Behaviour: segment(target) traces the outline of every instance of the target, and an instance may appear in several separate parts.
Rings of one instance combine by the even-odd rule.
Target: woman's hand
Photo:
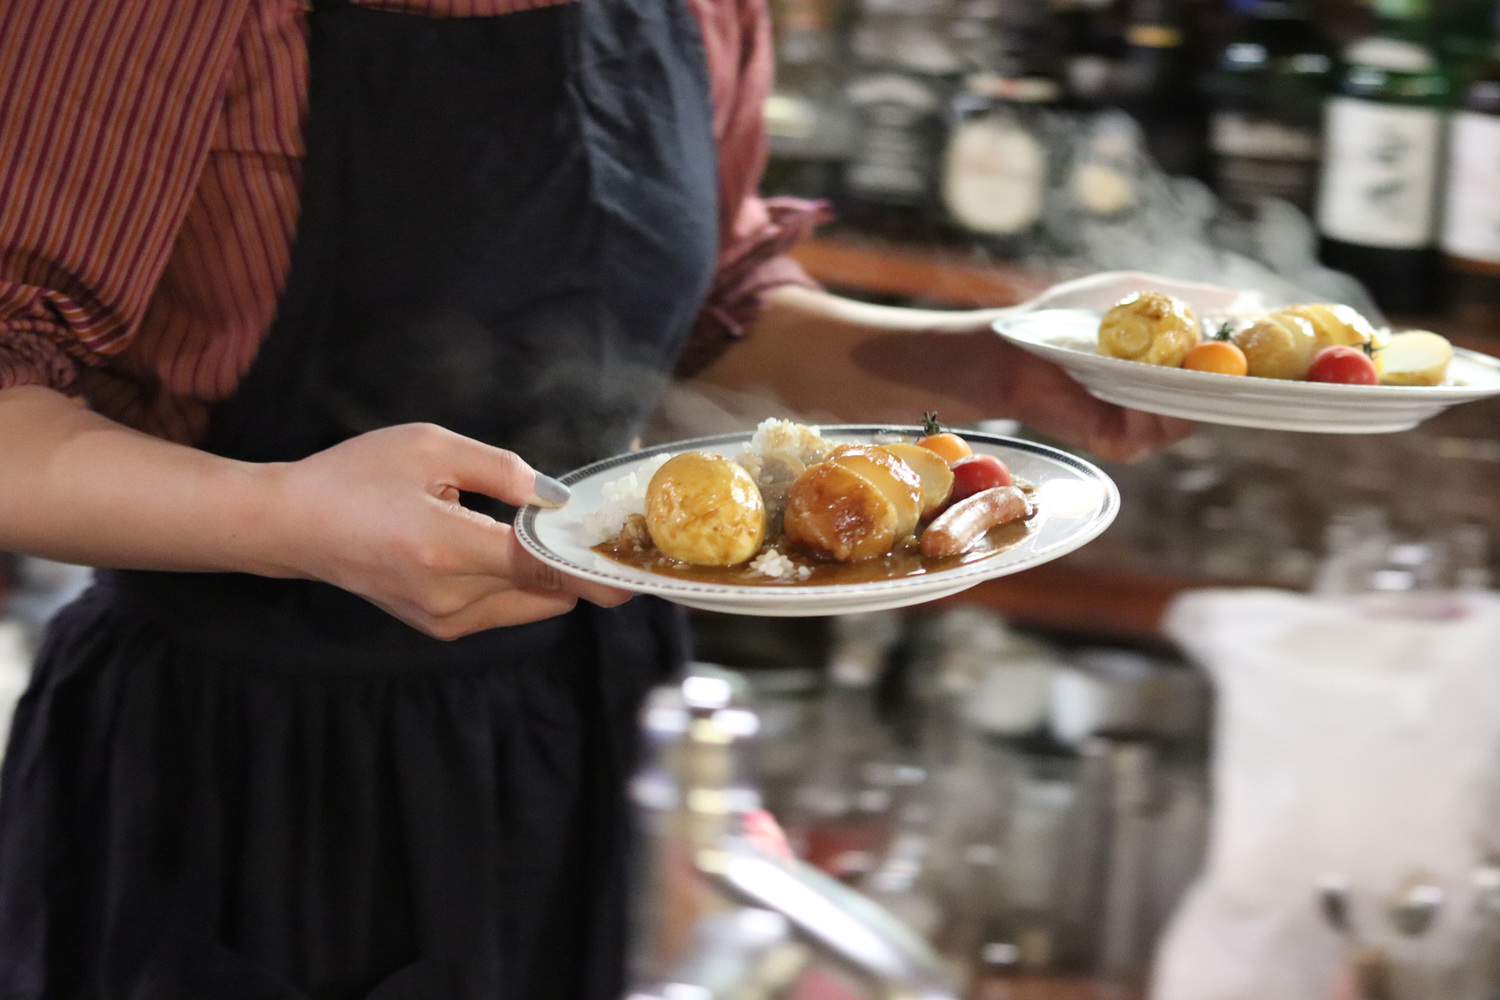
[[[413,424],[369,432],[298,462],[269,467],[275,504],[271,514],[285,543],[281,559],[297,575],[320,579],[360,595],[409,624],[437,638],[450,639],[489,628],[538,620],[570,611],[579,597],[607,607],[624,602],[630,593],[570,578],[534,558],[520,546],[511,527],[460,505],[459,490],[481,493],[511,504],[536,503],[557,507],[566,489],[538,474],[516,455],[431,425]]]

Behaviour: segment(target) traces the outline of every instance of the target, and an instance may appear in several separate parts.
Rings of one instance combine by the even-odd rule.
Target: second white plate
[[[1276,430],[1321,433],[1384,433],[1408,430],[1450,406],[1500,394],[1500,359],[1458,348],[1449,369],[1449,384],[1427,387],[1345,385],[1236,376],[1151,365],[1096,354],[1097,330],[1103,311],[1136,290],[1159,290],[1178,296],[1202,313],[1247,306],[1249,297],[1235,290],[1135,273],[1112,272],[1056,286],[995,323],[996,333],[1024,349],[1058,364],[1098,399],[1135,409],[1204,422]]]

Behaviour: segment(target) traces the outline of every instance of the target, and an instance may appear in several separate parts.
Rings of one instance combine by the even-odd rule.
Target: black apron
[[[330,585],[237,575],[110,572],[53,623],[17,714],[0,784],[0,998],[176,1000],[616,998],[622,987],[627,816],[623,792],[635,745],[634,715],[643,692],[685,658],[682,622],[667,605],[645,599],[439,643]],[[289,279],[274,325],[236,396],[214,413],[204,448],[251,461],[292,461],[373,427],[424,419],[509,449],[554,474],[625,448],[655,401],[706,294],[716,254],[716,174],[709,87],[699,31],[683,0],[582,0],[490,18],[427,18],[325,2],[310,15],[310,95],[303,205]]]

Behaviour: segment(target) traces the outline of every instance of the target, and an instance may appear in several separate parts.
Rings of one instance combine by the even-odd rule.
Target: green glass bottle
[[[1323,261],[1364,281],[1384,309],[1399,312],[1428,312],[1436,306],[1438,285],[1437,204],[1444,129],[1453,87],[1435,48],[1433,23],[1426,0],[1376,0],[1377,31],[1349,46],[1339,84],[1326,109],[1323,165],[1317,211]]]

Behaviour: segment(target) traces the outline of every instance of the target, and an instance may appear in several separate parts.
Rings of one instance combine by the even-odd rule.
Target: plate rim
[[[934,574],[855,584],[762,586],[701,583],[668,576],[653,576],[648,589],[640,589],[645,581],[625,580],[574,562],[544,545],[536,534],[535,521],[543,509],[530,504],[519,507],[513,527],[518,540],[533,556],[570,575],[606,585],[669,599],[674,596],[715,599],[725,604],[750,605],[783,601],[794,593],[802,602],[840,604],[857,595],[879,596],[905,593],[916,598],[929,589],[944,589],[950,584],[969,579],[974,583],[1011,574],[1049,562],[1096,539],[1119,515],[1121,500],[1117,484],[1095,464],[1058,448],[1019,438],[966,429],[960,432],[968,440],[1032,453],[1071,467],[1104,487],[1105,497],[1086,533],[1003,566],[998,573],[985,559]],[[569,486],[613,469],[666,453],[676,453],[747,442],[756,432],[749,430],[684,439],[605,458],[560,476],[560,481]],[[883,424],[808,424],[821,432],[854,435],[888,433],[919,434],[923,429],[915,425]]]

